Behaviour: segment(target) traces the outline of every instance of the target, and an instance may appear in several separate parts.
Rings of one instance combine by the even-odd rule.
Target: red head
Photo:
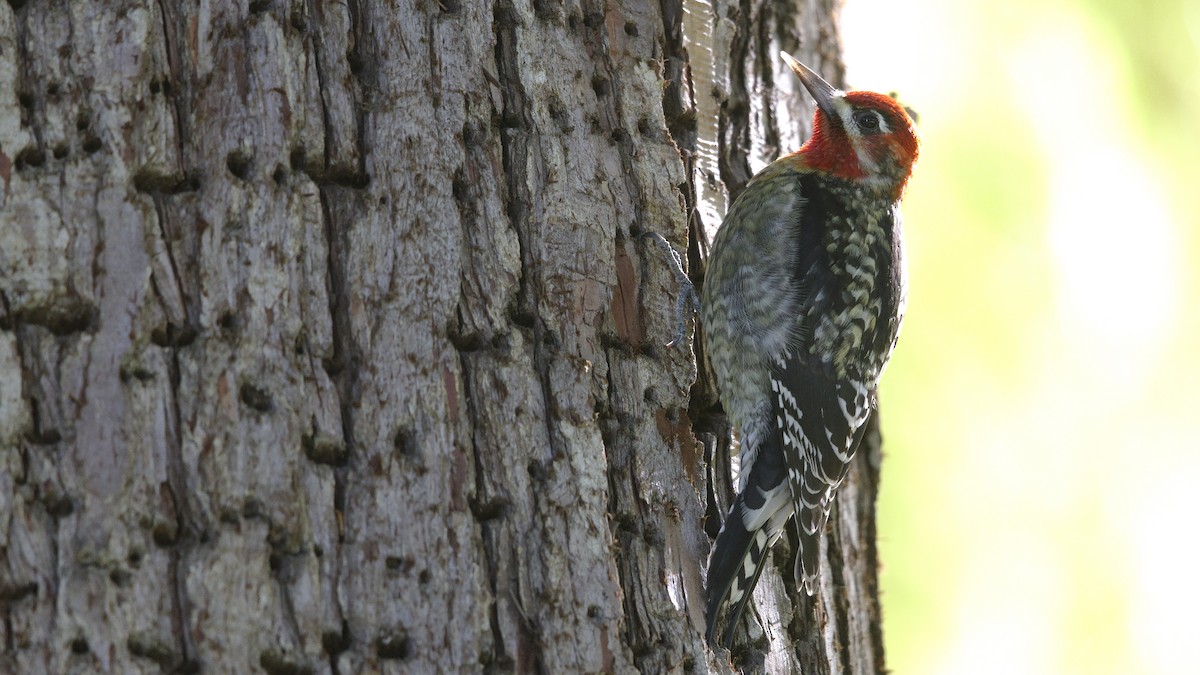
[[[890,97],[872,92],[843,92],[834,88],[814,72],[785,53],[783,57],[816,100],[819,109],[815,112],[812,136],[797,153],[808,166],[848,179],[864,182],[898,199],[903,192],[919,152],[919,141],[913,122],[903,107]]]

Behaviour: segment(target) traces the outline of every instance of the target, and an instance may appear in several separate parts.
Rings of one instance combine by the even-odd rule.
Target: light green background
[[[881,392],[886,454],[880,510],[885,623],[889,667],[897,674],[1200,673],[1200,338],[1200,243],[1200,1],[993,0],[989,2],[848,0],[841,17],[851,86],[899,93],[919,114],[924,149],[904,207],[911,278],[907,323]]]

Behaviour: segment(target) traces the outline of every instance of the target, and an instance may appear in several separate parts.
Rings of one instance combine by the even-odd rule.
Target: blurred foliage
[[[1197,630],[1200,500],[1200,448],[1196,390],[1200,243],[1200,133],[1200,3],[1177,0],[1013,0],[988,2],[847,0],[842,19],[850,86],[899,93],[921,115],[922,158],[904,207],[912,287],[904,333],[881,393],[886,453],[880,523],[888,663],[895,673],[1194,673],[1189,647]]]

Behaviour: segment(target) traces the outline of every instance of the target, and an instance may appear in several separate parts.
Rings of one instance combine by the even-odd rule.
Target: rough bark
[[[687,346],[671,349],[677,288],[665,255],[640,235],[657,231],[687,253],[698,282],[705,238],[756,163],[798,145],[809,110],[774,54],[784,48],[836,76],[838,51],[833,2],[536,0],[81,2],[0,2],[0,601],[3,672],[64,672],[728,672],[731,655],[703,645],[703,577],[710,533],[729,496],[722,421]],[[873,519],[879,443],[875,435],[838,499],[818,602],[795,594],[785,546],[764,576],[733,666],[773,672],[862,673],[882,671]]]

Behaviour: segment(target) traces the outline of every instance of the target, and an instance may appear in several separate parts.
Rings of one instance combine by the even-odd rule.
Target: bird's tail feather
[[[727,649],[732,643],[733,633],[764,567],[764,560],[770,547],[779,536],[791,512],[789,507],[774,511],[764,524],[752,531],[747,529],[742,515],[745,510],[743,499],[739,494],[714,544],[708,570],[708,599],[706,615],[707,630],[706,637],[710,644],[716,644],[713,640],[720,608],[727,598],[731,606],[721,641]]]

